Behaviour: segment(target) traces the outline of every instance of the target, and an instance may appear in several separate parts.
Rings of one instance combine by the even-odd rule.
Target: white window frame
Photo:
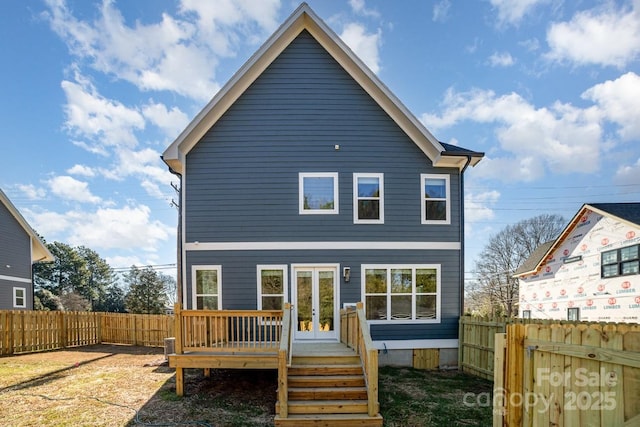
[[[376,320],[368,319],[368,324],[410,324],[433,323],[441,323],[441,264],[363,264],[361,267],[361,298],[365,305],[365,314],[366,312],[366,296],[371,294],[366,294],[366,269],[387,269],[387,290],[386,294],[387,302],[387,319],[381,320]],[[389,314],[391,307],[391,284],[390,275],[392,269],[412,269],[412,289],[411,293],[412,301],[412,313],[411,320],[393,320],[389,319]],[[416,284],[415,275],[417,269],[436,269],[436,316],[432,319],[416,319]],[[424,296],[424,293],[419,294]]]
[[[288,279],[288,265],[256,265],[257,277],[257,306],[258,310],[262,310],[262,296],[277,296],[277,294],[263,294],[262,291],[262,281],[261,283],[262,275],[261,274],[263,270],[281,270],[283,273],[283,283],[282,306],[284,309],[284,305],[288,300],[288,286],[289,288]]]
[[[197,296],[217,296],[218,300],[218,304],[217,311],[222,309],[222,265],[192,265],[192,309],[197,311]],[[217,271],[218,281],[218,285],[217,294],[197,294],[197,285],[196,281],[197,277],[197,270],[213,270]]]
[[[354,224],[384,224],[384,173],[353,173],[353,216]],[[360,198],[358,195],[358,178],[377,178],[379,182],[379,194],[378,198],[372,198],[366,197]],[[359,199],[368,200],[379,200],[379,219],[359,219]]]
[[[339,201],[338,180],[339,174],[336,172],[299,172],[299,214],[304,215],[314,215],[339,214]],[[329,178],[333,178],[333,198],[334,204],[333,209],[304,209],[304,178]]]
[[[22,287],[13,287],[13,307],[16,308],[26,308],[27,304],[27,293],[26,288]],[[18,291],[22,291],[22,297],[18,297]],[[22,298],[22,304],[18,304],[18,298]]]
[[[432,224],[446,225],[451,224],[451,203],[450,180],[450,175],[446,174],[421,174],[420,178],[421,194],[421,224]],[[446,195],[445,193],[446,209],[446,220],[426,220],[426,208],[425,203],[426,199],[425,188],[425,183],[427,179],[445,179],[445,187]],[[437,201],[443,199],[431,199]]]

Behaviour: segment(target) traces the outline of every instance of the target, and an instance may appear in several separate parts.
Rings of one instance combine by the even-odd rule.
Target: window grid
[[[362,265],[363,297],[367,319],[374,323],[386,323],[406,321],[415,322],[440,322],[440,265]],[[433,276],[435,292],[428,292],[424,290],[418,291],[417,286],[417,274],[418,270],[423,274],[429,273]],[[426,298],[432,299],[433,308],[425,307],[419,309],[418,302]]]
[[[14,287],[13,290],[13,300],[14,304],[13,304],[15,308],[26,308],[26,289],[24,288],[18,287]]]

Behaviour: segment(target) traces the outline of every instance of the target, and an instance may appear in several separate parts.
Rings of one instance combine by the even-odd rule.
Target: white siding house
[[[545,243],[532,254],[514,274],[519,280],[519,317],[537,319],[557,319],[586,321],[631,322],[636,323],[640,321],[640,203],[610,203],[606,204],[585,204],[555,241]]]

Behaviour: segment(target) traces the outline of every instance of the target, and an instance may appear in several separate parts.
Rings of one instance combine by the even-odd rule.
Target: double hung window
[[[421,174],[422,215],[421,224],[451,224],[450,212],[451,210],[450,205],[451,201],[450,190],[450,180],[448,175]]]
[[[287,265],[257,265],[258,292],[258,310],[282,310],[286,296],[286,291],[288,287],[287,269]]]
[[[361,224],[369,223],[370,224],[379,224],[384,223],[384,181],[383,174],[375,174],[355,173],[353,176],[353,182],[354,186],[353,190],[354,198],[353,203],[354,223]]]
[[[26,289],[24,288],[18,287],[14,287],[13,290],[13,304],[14,308],[26,308]]]
[[[193,303],[194,309],[203,310],[218,310],[222,309],[221,292],[221,285],[222,281],[221,274],[221,266],[192,266],[192,280],[194,284],[193,288],[194,292],[193,297]]]

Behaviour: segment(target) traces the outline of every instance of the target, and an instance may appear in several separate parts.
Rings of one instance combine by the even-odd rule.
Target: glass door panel
[[[312,316],[313,306],[313,271],[296,271],[296,302],[298,317],[296,324],[297,332],[313,332],[313,320]]]
[[[295,310],[296,314],[295,339],[336,339],[336,299],[337,287],[336,283],[337,273],[337,268],[329,267],[296,267],[294,271],[295,283]]]

